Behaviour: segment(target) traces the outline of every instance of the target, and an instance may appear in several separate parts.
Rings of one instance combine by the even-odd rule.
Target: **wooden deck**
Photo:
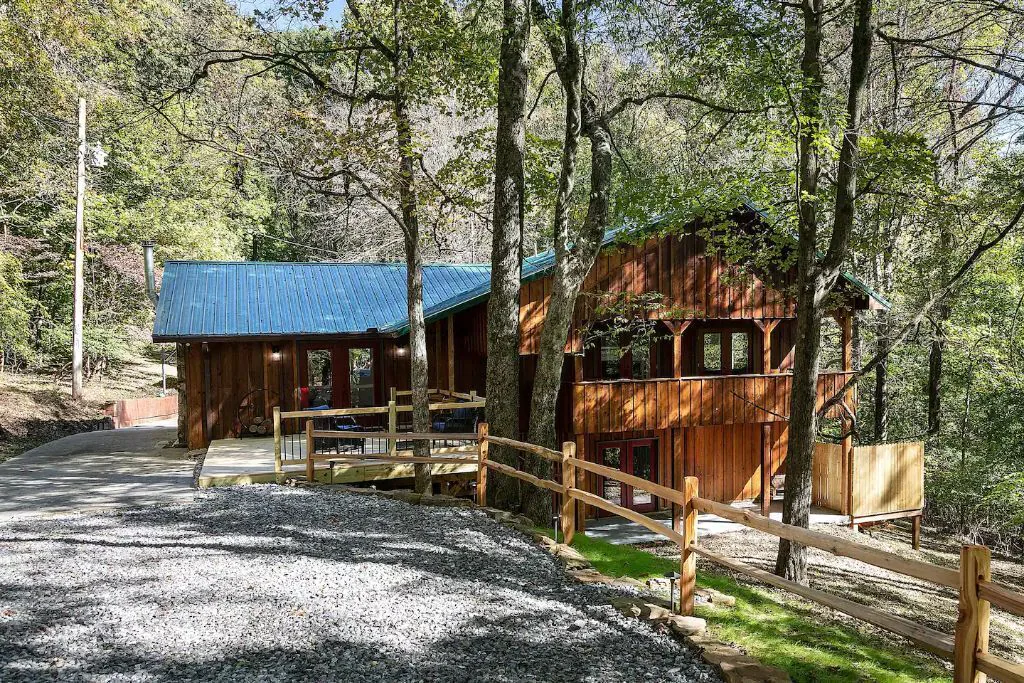
[[[274,472],[274,446],[272,437],[261,438],[221,439],[211,443],[198,479],[199,488],[240,484],[271,483],[291,478],[305,477],[305,464],[284,464],[282,476]],[[332,468],[326,467],[324,463],[318,463],[317,480],[323,483],[357,483],[410,478],[414,477],[414,465],[407,463],[390,463],[370,459],[354,463],[337,464]],[[475,476],[477,465],[468,463],[432,464],[432,475],[436,477],[455,476]],[[305,448],[303,444],[298,455],[305,458]]]

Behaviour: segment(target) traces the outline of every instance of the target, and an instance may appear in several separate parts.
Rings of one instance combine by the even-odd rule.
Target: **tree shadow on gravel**
[[[210,494],[193,505],[136,510],[73,520],[31,520],[0,527],[0,552],[12,551],[14,560],[0,565],[0,680],[45,680],[57,675],[77,680],[123,672],[150,680],[233,680],[558,681],[635,679],[650,671],[656,680],[671,678],[674,667],[690,668],[692,652],[638,623],[621,621],[597,607],[624,591],[572,582],[557,560],[518,533],[469,510],[420,507],[374,497],[305,492],[278,493],[268,489],[256,494]],[[198,599],[236,609],[274,597],[276,589],[269,577],[263,594],[233,593],[221,582],[199,574],[184,595],[160,595],[159,568],[177,556],[207,560],[211,553],[227,562],[264,563],[298,571],[319,560],[329,576],[331,564],[382,565],[416,571],[423,580],[408,579],[389,589],[401,594],[420,590],[425,582],[438,581],[445,589],[490,594],[496,605],[510,593],[539,608],[495,615],[467,614],[423,644],[411,641],[409,652],[379,644],[346,640],[328,629],[304,644],[258,646],[196,654],[153,656],[140,643],[107,641],[105,634],[89,634],[103,645],[80,660],[60,663],[61,655],[41,636],[57,629],[93,623],[97,610],[112,608],[89,597],[106,578],[68,576],[66,584],[5,572],[18,570],[18,557],[44,561],[50,573],[69,563],[90,563],[104,570],[109,550],[127,552],[135,572],[126,576],[116,567],[108,568],[122,577],[117,599],[154,599],[169,610],[190,610]],[[345,589],[332,596],[344,605]],[[496,574],[496,561],[507,571]],[[535,584],[521,577],[541,577]],[[5,607],[16,613],[2,617]]]

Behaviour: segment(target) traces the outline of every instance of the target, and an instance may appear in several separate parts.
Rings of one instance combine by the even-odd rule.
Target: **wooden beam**
[[[749,511],[736,508],[726,504],[704,498],[694,498],[694,505],[702,512],[707,512],[758,530],[805,545],[824,550],[838,556],[847,557],[879,567],[951,588],[959,587],[960,577],[957,571],[922,561],[904,558],[897,554],[864,546],[860,544],[819,532],[778,522]]]
[[[976,656],[978,669],[996,678],[1004,683],[1024,683],[1024,664],[1018,664],[1007,661],[999,657],[986,653],[978,653],[977,658]]]
[[[780,319],[763,319],[761,320],[755,319],[754,323],[762,332],[762,373],[769,374],[773,372],[771,368],[771,334],[780,321]]]
[[[999,608],[1012,612],[1020,616],[1024,616],[1024,594],[1015,591],[1006,586],[987,580],[979,581],[979,595],[982,599],[987,600]]]
[[[769,517],[771,501],[771,450],[770,425],[766,423],[762,425],[761,452],[761,514],[765,517]]]
[[[662,321],[673,336],[673,377],[683,377],[683,352],[682,335],[688,328],[692,324],[691,320],[667,320]]]
[[[615,504],[597,495],[577,489],[569,489],[569,495],[592,506],[606,510],[636,523],[679,544],[685,543],[684,536],[665,525],[643,514]]]
[[[561,525],[563,537],[563,541],[566,545],[571,544],[575,534],[576,512],[576,501],[566,493],[562,495],[561,508]],[[562,484],[566,491],[576,486],[576,475],[574,463],[576,452],[576,443],[568,441],[563,444],[562,479]]]
[[[478,425],[478,455],[479,461],[477,475],[477,504],[482,507],[486,506],[487,500],[487,476],[488,444],[489,425],[485,422]]]
[[[563,453],[537,445],[518,441],[501,437],[491,436],[487,436],[487,440],[492,443],[505,446],[534,454],[551,461],[561,463],[563,458]]]
[[[990,603],[979,596],[979,581],[991,581],[990,564],[990,550],[984,546],[974,545],[964,545],[961,550],[960,577],[959,610],[955,633],[955,649],[953,657],[954,669],[954,683],[984,683],[987,677],[977,669],[977,654],[988,652]]]
[[[953,654],[953,643],[948,635],[903,618],[887,614],[872,608],[823,591],[807,587],[698,546],[693,546],[693,552],[724,567],[781,589],[787,590],[807,599],[837,610],[900,635],[936,654],[948,658]]]
[[[455,390],[455,355],[454,332],[454,315],[447,317],[447,343],[448,365],[448,390],[454,392]]]
[[[684,495],[687,502],[684,507],[685,511],[685,518],[682,531],[684,540],[680,545],[680,612],[684,615],[692,615],[694,610],[696,583],[696,555],[692,550],[697,541],[698,519],[698,512],[691,501],[698,496],[698,479],[694,477],[686,477],[684,484]]]
[[[530,474],[521,471],[513,467],[492,460],[488,460],[483,463],[485,467],[496,470],[504,474],[525,481],[534,485],[560,494],[564,494],[566,489],[562,484],[546,479],[542,479]]]

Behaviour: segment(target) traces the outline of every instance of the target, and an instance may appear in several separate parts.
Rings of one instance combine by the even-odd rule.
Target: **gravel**
[[[255,485],[202,492],[193,504],[0,524],[0,681],[293,681],[718,681],[715,673],[669,635],[618,614],[607,602],[626,590],[574,583],[556,560],[515,531],[497,524],[477,510],[412,506],[378,497]]]

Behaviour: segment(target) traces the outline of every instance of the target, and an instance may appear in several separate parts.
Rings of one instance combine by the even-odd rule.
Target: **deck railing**
[[[401,450],[406,450],[413,435],[411,421],[412,405],[399,405],[398,399],[406,392],[391,390],[391,399],[386,406],[316,410],[281,411],[279,407],[273,408],[275,473],[282,474],[285,466],[309,466],[308,454],[314,454],[314,460],[339,459],[346,455],[372,456],[379,461],[381,455],[394,456]],[[436,414],[463,409],[478,411],[486,406],[486,399],[476,397],[475,391],[469,394],[431,390],[434,394],[449,399],[428,404],[433,420]],[[464,445],[465,439],[454,438],[461,435],[437,432],[434,439],[448,447]],[[465,431],[472,430],[477,421],[467,423]],[[353,418],[362,418],[365,423],[352,424]]]
[[[577,382],[573,384],[573,430],[575,434],[600,433],[742,423],[762,423],[784,421],[789,419],[792,373],[773,373],[760,375],[705,376],[640,380],[610,380]],[[852,373],[846,372],[823,372],[818,377],[818,407],[840,391]],[[830,409],[829,417],[842,417],[843,409],[837,405]]]
[[[994,605],[1024,617],[1024,595],[991,579],[989,548],[976,545],[963,545],[959,570],[916,560],[808,529],[787,524],[699,496],[697,478],[686,477],[682,492],[576,457],[574,442],[565,443],[561,452],[526,443],[489,436],[485,425],[481,425],[477,495],[480,505],[486,502],[487,470],[494,470],[561,494],[561,523],[566,544],[571,542],[575,532],[577,500],[640,524],[680,546],[680,612],[691,615],[694,605],[697,555],[753,579],[791,592],[904,637],[921,648],[953,662],[955,683],[983,681],[986,673],[1006,683],[1024,683],[1024,666],[989,653],[990,606]],[[713,514],[747,527],[840,556],[851,558],[877,567],[959,591],[959,612],[953,636],[873,607],[790,581],[697,544],[697,513]],[[578,488],[578,475],[581,469],[625,484],[641,488],[674,504],[672,528],[651,518]],[[543,479],[510,466],[488,460],[487,443],[495,443],[540,456],[560,465],[561,481]]]

